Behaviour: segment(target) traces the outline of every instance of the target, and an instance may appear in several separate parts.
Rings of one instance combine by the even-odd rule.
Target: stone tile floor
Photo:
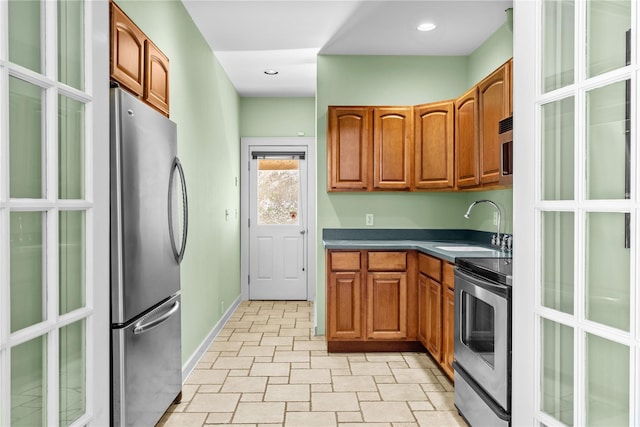
[[[220,425],[247,426],[435,426],[466,426],[453,406],[453,385],[425,353],[326,353],[325,336],[312,336],[312,302],[250,301],[240,305],[200,361],[183,386],[183,402],[171,406],[161,419],[158,427],[177,427]]]

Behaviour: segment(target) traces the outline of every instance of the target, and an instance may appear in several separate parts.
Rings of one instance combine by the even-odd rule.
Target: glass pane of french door
[[[543,91],[548,92],[572,84],[574,80],[574,42],[575,34],[574,30],[575,8],[575,2],[571,0],[559,0],[555,1],[546,1],[542,2],[543,28],[542,59],[542,83]]]
[[[569,426],[573,426],[574,412],[574,334],[572,328],[543,318],[541,328],[541,410],[561,422]]]
[[[586,2],[587,10],[586,35],[587,77],[592,77],[625,66],[627,53],[625,41],[627,32],[631,27],[631,0],[591,0]]]

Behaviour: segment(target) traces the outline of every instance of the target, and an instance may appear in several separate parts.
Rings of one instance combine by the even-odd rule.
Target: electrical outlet
[[[366,226],[373,226],[374,224],[374,214],[373,214],[370,213],[365,215],[365,222]]]
[[[498,225],[498,214],[497,212],[493,212],[493,225]]]

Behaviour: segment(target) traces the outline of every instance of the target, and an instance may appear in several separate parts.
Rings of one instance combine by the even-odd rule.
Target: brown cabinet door
[[[441,319],[442,284],[431,279],[427,279],[427,310],[428,310],[426,318],[427,322],[427,345],[427,349],[436,361],[440,361],[441,355],[442,326]]]
[[[143,85],[145,60],[145,42],[146,38],[144,34],[126,15],[123,11],[112,2],[111,5],[111,29],[110,33],[111,41],[110,46],[111,50],[110,55],[110,69],[111,77],[119,82],[126,88],[140,96],[143,96]]]
[[[374,159],[373,188],[381,190],[408,190],[411,186],[411,172],[413,165],[412,161],[413,139],[413,107],[375,107],[373,111],[373,139]]]
[[[151,41],[147,40],[145,44],[145,60],[146,64],[145,69],[144,96],[145,100],[151,105],[167,116],[169,115],[169,60]]]
[[[342,339],[351,340],[357,340],[362,338],[361,279],[360,272],[330,272],[327,293],[327,339],[332,340],[338,340]]]
[[[429,297],[428,293],[429,291],[428,279],[425,275],[420,273],[418,276],[418,338],[426,349],[428,345],[427,340],[428,334],[427,330],[428,326],[428,319],[429,311],[428,307]]]
[[[478,117],[477,88],[475,86],[455,101],[455,105],[456,109],[455,114],[455,141],[456,163],[456,185],[461,188],[477,186],[479,182],[478,165]]]
[[[507,117],[509,113],[509,97],[508,68],[506,63],[478,84],[479,108],[480,168],[480,180],[481,184],[498,183],[500,175],[500,144],[498,139],[499,121]]]
[[[415,130],[414,141],[414,189],[437,189],[454,188],[454,101],[449,101],[422,105],[414,107],[414,126]]]
[[[450,287],[445,287],[442,305],[443,309],[442,346],[442,361],[441,366],[451,379],[453,379],[453,370],[452,363],[454,359],[454,318],[455,314],[454,307],[454,290]]]
[[[407,302],[406,298],[407,288],[407,274],[403,272],[374,272],[368,273],[367,288],[367,339],[400,340],[407,338]]]
[[[370,134],[371,120],[371,109],[367,107],[329,107],[327,155],[328,181],[328,191],[365,191],[371,188],[370,152],[371,148]]]

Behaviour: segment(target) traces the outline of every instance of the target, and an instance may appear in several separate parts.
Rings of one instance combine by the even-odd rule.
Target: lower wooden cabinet
[[[367,305],[366,309],[367,315],[367,339],[402,340],[407,337],[407,281],[406,272],[370,272],[367,276]]]
[[[426,349],[452,379],[454,298],[453,285],[453,265],[437,258],[411,251],[361,251],[327,250],[327,324],[326,331],[328,351],[422,351]]]

